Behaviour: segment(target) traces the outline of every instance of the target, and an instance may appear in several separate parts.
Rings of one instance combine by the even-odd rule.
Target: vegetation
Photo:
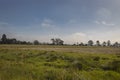
[[[93,44],[94,44],[92,40],[89,40],[88,42],[88,46],[93,46]]]
[[[0,45],[0,80],[120,80],[120,50],[119,48],[107,47],[89,47],[71,46],[66,46],[42,45],[35,46],[33,45]]]
[[[14,38],[11,39],[7,38],[6,34],[3,34],[1,40],[0,39],[0,44],[21,44],[26,45],[24,44],[35,45],[71,45],[69,44],[64,44],[64,41],[62,39],[58,38],[53,38],[51,39],[52,43],[46,43],[44,42],[42,43],[37,40],[32,41],[34,42],[21,41]],[[84,44],[86,43],[81,42],[80,45],[77,41],[77,44],[73,44],[73,45],[82,46],[96,46],[109,47],[120,47],[120,43],[116,42],[112,44],[111,45],[111,41],[109,39],[106,43],[105,40],[101,45],[99,40],[98,39],[94,45],[94,42],[91,40],[89,40],[88,43]]]
[[[10,38],[12,39],[7,38],[6,34],[3,34],[1,40],[0,39],[0,44],[33,44],[31,42],[23,41],[18,40],[14,38]]]
[[[64,41],[59,38],[53,39],[55,38],[51,39],[53,45],[63,45]]]

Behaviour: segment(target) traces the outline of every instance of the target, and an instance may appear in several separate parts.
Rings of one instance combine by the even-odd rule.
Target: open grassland
[[[71,46],[62,46],[42,45],[38,46],[32,45],[0,45],[0,80],[120,80],[120,48],[106,47],[89,47]]]

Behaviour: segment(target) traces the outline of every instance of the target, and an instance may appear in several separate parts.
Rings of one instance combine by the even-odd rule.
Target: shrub
[[[120,72],[120,60],[113,60],[113,61],[108,63],[107,65],[103,66],[102,65],[102,69],[107,70],[111,70],[115,71]]]
[[[75,69],[82,70],[83,66],[80,62],[76,61],[75,60],[72,64],[72,67]]]
[[[99,61],[100,59],[99,55],[98,57],[97,55],[96,58],[95,56],[93,60],[95,61]]]

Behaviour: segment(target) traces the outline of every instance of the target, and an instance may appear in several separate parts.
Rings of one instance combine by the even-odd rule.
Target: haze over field
[[[14,37],[20,40],[23,40],[32,41],[36,39],[43,42],[49,42],[51,38],[55,38],[58,37],[62,39],[67,43],[82,42],[86,42],[91,39],[93,40],[97,40],[104,41],[110,40],[113,42],[118,41],[119,43],[120,39],[120,8],[120,0],[0,0],[0,36],[4,33],[6,34],[10,37]]]

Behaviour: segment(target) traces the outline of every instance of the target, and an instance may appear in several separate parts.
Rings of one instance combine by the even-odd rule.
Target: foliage
[[[39,45],[39,41],[38,40],[34,40],[33,44],[34,42],[34,45]]]
[[[52,43],[44,42],[39,42],[38,40],[34,40],[33,42],[22,41],[18,40],[15,38],[7,38],[6,34],[3,34],[1,39],[0,40],[0,44],[20,44],[27,45],[25,44],[30,45],[34,45],[32,44],[37,45],[72,45],[70,44],[64,44],[64,41],[62,39],[58,38],[53,38],[51,39]],[[80,45],[78,41],[77,44],[72,44],[73,46],[77,45],[75,46],[97,46],[102,47],[100,46],[107,47],[120,47],[120,43],[116,42],[112,44],[111,45],[111,41],[109,39],[106,43],[105,40],[101,45],[100,42],[101,41],[97,40],[95,45],[94,42],[91,40],[89,40],[88,43],[85,43],[81,42]]]
[[[93,46],[94,42],[91,40],[88,41],[88,46]]]
[[[52,38],[51,40],[53,45],[63,45],[64,41],[59,38],[54,38],[56,39]]]

